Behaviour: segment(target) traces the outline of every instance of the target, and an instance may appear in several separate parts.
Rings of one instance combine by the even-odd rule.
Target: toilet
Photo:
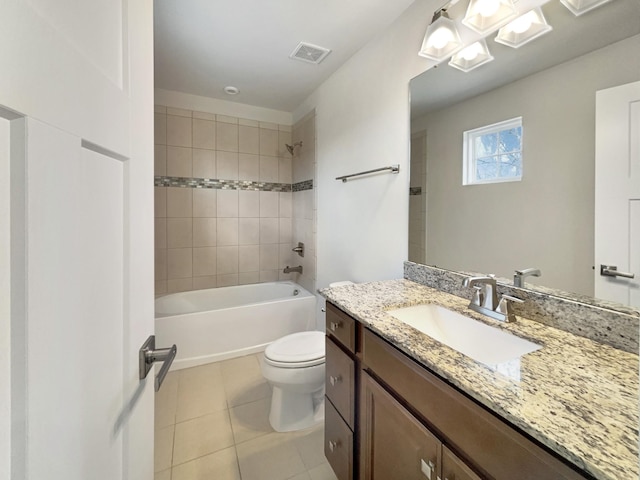
[[[304,429],[324,420],[325,366],[325,333],[320,331],[305,331],[284,336],[267,346],[261,364],[262,374],[271,385],[273,390],[269,420],[273,429],[279,433]],[[342,281],[328,284],[330,288],[346,285],[354,285],[349,281]]]
[[[315,331],[306,331],[287,335],[270,344],[265,350],[261,365],[263,377],[271,384],[273,390],[269,420],[273,429],[278,432],[285,432],[303,429],[322,421],[324,416],[325,350],[325,332]]]

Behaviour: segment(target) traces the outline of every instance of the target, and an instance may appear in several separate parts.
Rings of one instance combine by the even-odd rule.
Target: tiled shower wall
[[[306,221],[311,215],[306,207],[294,208],[292,188],[309,188],[309,182],[293,186],[292,158],[285,148],[285,143],[292,144],[292,127],[208,113],[157,106],[155,116],[155,208],[156,294],[160,293],[289,279],[301,282],[298,274],[283,274],[283,267],[301,264],[291,250],[299,237],[292,235],[294,213]],[[303,155],[306,148],[315,150],[315,132],[313,138],[296,150],[296,155]],[[306,224],[296,232],[303,236],[312,227]],[[315,264],[307,266],[315,280]],[[313,180],[313,170],[303,181]],[[315,242],[309,242],[314,245],[312,252],[315,260]]]

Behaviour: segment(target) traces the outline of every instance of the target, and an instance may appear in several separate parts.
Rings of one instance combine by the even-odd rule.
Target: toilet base
[[[277,386],[273,386],[273,392],[269,417],[269,421],[273,429],[278,432],[287,432],[305,429],[324,421],[324,400],[314,399],[314,393],[301,393],[286,391]]]

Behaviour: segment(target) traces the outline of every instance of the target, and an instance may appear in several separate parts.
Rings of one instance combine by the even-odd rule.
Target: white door
[[[10,334],[8,365],[0,365],[0,392],[10,391],[0,402],[0,426],[10,421],[12,430],[0,432],[0,477],[36,480],[151,480],[153,476],[153,375],[141,382],[138,377],[138,349],[153,331],[153,56],[152,1],[0,0],[0,118],[0,152],[8,152],[10,175],[10,245],[0,240],[0,255],[10,257],[10,287],[0,282],[2,301],[10,304],[10,319],[0,319],[0,335]]]
[[[595,296],[640,308],[640,81],[596,92],[596,193],[595,230]],[[634,278],[622,275],[610,276],[601,274],[601,265],[616,267],[617,272],[633,274]]]

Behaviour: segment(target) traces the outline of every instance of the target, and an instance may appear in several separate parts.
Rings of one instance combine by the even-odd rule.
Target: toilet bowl
[[[272,343],[266,348],[261,364],[262,373],[273,389],[269,421],[275,431],[284,432],[307,428],[323,420],[324,416],[325,350],[324,332],[308,331],[291,334],[281,338]]]

